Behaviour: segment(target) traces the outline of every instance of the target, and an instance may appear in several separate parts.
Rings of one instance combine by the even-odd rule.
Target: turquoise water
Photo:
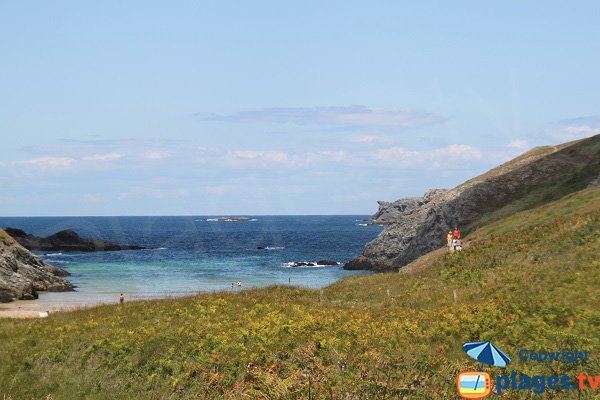
[[[339,266],[302,267],[292,268],[287,263],[298,261],[334,260],[342,264],[361,252],[365,244],[378,235],[382,227],[366,225],[367,216],[257,216],[251,221],[230,222],[224,221],[207,221],[208,217],[63,217],[0,218],[0,226],[18,228],[39,236],[46,236],[63,229],[73,229],[83,237],[107,239],[117,243],[145,246],[147,250],[85,253],[70,253],[64,252],[40,254],[45,260],[70,272],[70,279],[77,287],[77,294],[61,297],[68,299],[84,296],[100,300],[113,298],[122,291],[130,298],[149,298],[186,295],[202,291],[230,290],[233,281],[235,290],[239,290],[237,282],[241,282],[243,288],[262,287],[275,284],[289,284],[314,288],[326,286],[344,277],[365,272],[345,271]]]

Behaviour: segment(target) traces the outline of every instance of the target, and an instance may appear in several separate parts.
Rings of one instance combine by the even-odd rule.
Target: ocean
[[[87,253],[81,252],[36,253],[45,260],[70,272],[69,280],[77,286],[76,293],[42,295],[52,297],[54,301],[74,302],[95,301],[114,301],[120,292],[125,293],[127,299],[157,298],[186,295],[200,292],[230,290],[232,282],[236,291],[240,280],[243,289],[279,284],[318,288],[323,287],[345,277],[366,272],[342,270],[341,265],[360,253],[365,244],[377,236],[382,228],[367,224],[368,216],[359,215],[339,216],[255,216],[249,221],[210,221],[211,217],[201,216],[159,217],[0,217],[0,226],[18,228],[37,236],[47,236],[64,229],[72,229],[85,238],[104,239],[120,244],[138,245],[148,248],[144,250]],[[340,266],[290,267],[291,262],[314,262],[325,259],[338,261]]]

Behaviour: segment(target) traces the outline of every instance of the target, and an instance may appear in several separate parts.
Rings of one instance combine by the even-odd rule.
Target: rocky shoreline
[[[8,227],[4,229],[7,234],[17,241],[20,245],[29,250],[40,251],[64,251],[68,252],[75,251],[85,252],[106,251],[137,250],[141,250],[146,248],[140,246],[122,245],[116,244],[109,241],[88,239],[80,237],[77,233],[71,230],[63,230],[47,237],[38,237],[27,233],[20,229]]]
[[[69,276],[68,272],[45,262],[39,257],[31,253],[4,231],[0,229],[0,302],[8,302],[16,300],[32,300],[38,298],[38,291],[74,291],[74,286],[63,276]]]

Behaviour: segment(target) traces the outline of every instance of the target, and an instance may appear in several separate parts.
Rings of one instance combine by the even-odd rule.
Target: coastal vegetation
[[[201,294],[191,297],[110,305],[58,314],[39,320],[0,319],[0,394],[6,399],[88,398],[99,399],[148,398],[257,399],[398,399],[456,398],[455,378],[459,371],[475,369],[478,365],[461,350],[466,341],[492,341],[513,359],[502,374],[555,375],[600,374],[600,359],[595,350],[600,348],[600,259],[600,186],[570,194],[556,201],[512,215],[473,230],[465,239],[465,250],[451,255],[441,251],[428,254],[402,273],[394,272],[349,278],[321,290],[281,286],[230,293]],[[590,359],[584,364],[519,362],[517,355],[522,348],[534,351],[591,350]],[[593,398],[596,392],[567,393],[546,391],[544,398]],[[530,391],[508,391],[510,398],[532,398]]]

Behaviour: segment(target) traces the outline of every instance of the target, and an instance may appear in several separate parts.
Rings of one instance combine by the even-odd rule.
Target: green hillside
[[[468,232],[475,228],[509,216],[516,212],[526,210],[561,198],[566,195],[587,187],[588,183],[598,176],[600,168],[600,135],[596,135],[589,138],[565,143],[558,146],[545,146],[536,148],[508,162],[466,182],[467,185],[493,178],[509,171],[518,169],[521,164],[534,159],[535,170],[551,172],[555,179],[550,183],[546,182],[540,185],[533,185],[528,182],[528,192],[521,197],[513,200],[503,207],[487,213],[463,230]]]
[[[457,398],[454,379],[459,371],[478,366],[462,352],[462,342],[491,340],[514,359],[501,373],[549,374],[600,374],[600,284],[600,187],[571,194],[555,202],[510,216],[478,229],[467,237],[468,248],[460,254],[449,255],[439,252],[427,256],[412,272],[379,274],[345,279],[321,291],[277,286],[233,294],[217,294],[98,307],[94,309],[52,315],[46,320],[0,320],[0,396],[13,399],[82,398],[102,399],[159,398],[244,399],[402,399]],[[592,351],[588,364],[536,364],[519,362],[517,355],[520,348],[554,351],[578,349]],[[543,398],[594,398],[594,392],[545,392]],[[514,391],[502,398],[533,398],[530,391]]]

